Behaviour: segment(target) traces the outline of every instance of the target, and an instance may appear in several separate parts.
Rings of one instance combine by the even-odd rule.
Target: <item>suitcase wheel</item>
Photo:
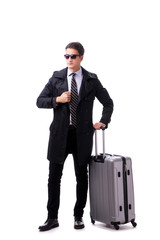
[[[91,223],[94,224],[95,224],[95,220],[91,217]]]
[[[116,230],[119,230],[119,226],[120,222],[111,222],[111,226],[112,224],[113,226]]]
[[[119,230],[119,225],[118,224],[114,224],[114,228],[117,230]]]
[[[136,227],[137,225],[137,224],[134,219],[131,221],[133,227]]]

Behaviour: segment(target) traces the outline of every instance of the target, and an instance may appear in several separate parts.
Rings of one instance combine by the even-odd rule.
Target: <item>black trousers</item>
[[[77,197],[76,202],[74,208],[74,216],[78,217],[82,217],[83,216],[84,208],[86,204],[87,197],[88,183],[88,175],[87,164],[82,166],[78,164],[77,157],[77,145],[76,134],[76,130],[77,129],[70,125],[69,129],[67,141],[66,152],[64,161],[66,159],[69,153],[72,153],[74,161],[74,166],[76,178],[77,185],[76,188],[76,195]],[[52,162],[50,162],[49,169],[48,190],[48,201],[47,205],[48,215],[48,219],[51,219],[58,218],[58,211],[60,203],[60,190],[61,180],[63,169],[64,164],[56,164]]]

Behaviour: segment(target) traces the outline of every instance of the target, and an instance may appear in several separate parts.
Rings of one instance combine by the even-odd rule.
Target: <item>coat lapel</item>
[[[79,95],[79,102],[84,98],[86,94],[86,89],[85,91],[86,87],[86,79],[84,75],[83,77],[80,90]]]
[[[83,78],[80,90],[79,98],[79,102],[83,100],[89,93],[90,92],[93,90],[93,86],[92,81],[89,81],[94,77],[89,75],[91,74],[88,72],[83,68],[82,67]]]

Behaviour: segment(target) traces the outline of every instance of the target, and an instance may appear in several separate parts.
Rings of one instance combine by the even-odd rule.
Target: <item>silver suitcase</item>
[[[131,222],[134,228],[136,227],[135,216],[134,188],[133,183],[132,162],[130,157],[122,157],[124,156],[105,154],[105,132],[102,128],[103,136],[103,154],[97,154],[97,131],[95,131],[95,150],[96,154],[91,159],[89,167],[89,178],[90,212],[91,221],[93,224],[97,221],[104,223],[107,225],[112,226],[117,230],[119,229],[119,225]]]

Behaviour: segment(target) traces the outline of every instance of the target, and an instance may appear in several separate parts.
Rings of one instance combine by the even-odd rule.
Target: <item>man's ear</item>
[[[84,56],[79,57],[81,58],[81,62],[82,61]]]

